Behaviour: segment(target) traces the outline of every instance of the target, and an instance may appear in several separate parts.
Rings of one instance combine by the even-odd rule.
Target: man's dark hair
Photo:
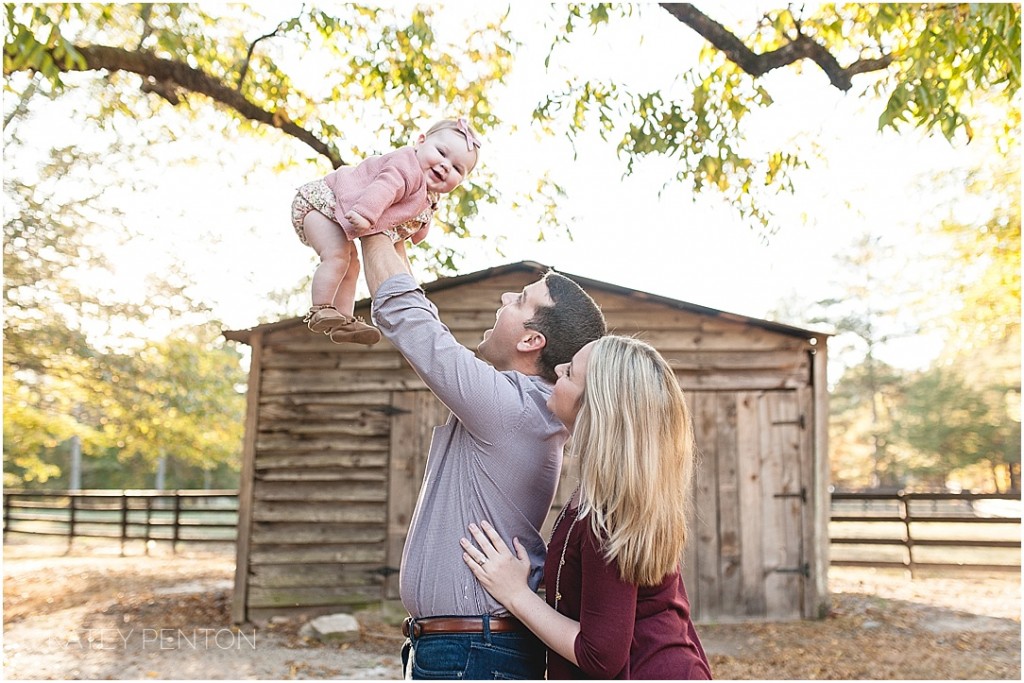
[[[606,322],[598,305],[577,283],[565,276],[550,269],[543,278],[553,302],[552,306],[539,307],[532,319],[525,324],[527,328],[535,330],[544,335],[546,342],[538,361],[540,376],[553,383],[557,379],[554,370],[557,365],[571,361],[572,357],[586,344],[606,335]]]

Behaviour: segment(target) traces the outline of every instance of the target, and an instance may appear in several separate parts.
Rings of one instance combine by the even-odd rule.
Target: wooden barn
[[[310,333],[299,317],[225,333],[225,338],[249,344],[252,350],[241,480],[233,620],[261,624],[273,616],[346,611],[398,598],[397,574],[406,532],[420,483],[433,427],[446,421],[448,413],[386,340],[373,347],[332,344],[325,336]],[[673,366],[693,413],[700,459],[696,480],[692,539],[684,560],[684,577],[697,621],[819,618],[827,612],[828,516],[826,334],[720,311],[569,274],[599,302],[613,332],[641,337],[659,349]],[[423,285],[457,339],[472,349],[492,324],[501,292],[518,291],[548,270],[535,262],[519,262]],[[545,537],[559,508],[574,486],[573,463],[567,459]],[[369,320],[369,300],[358,303],[357,312]]]

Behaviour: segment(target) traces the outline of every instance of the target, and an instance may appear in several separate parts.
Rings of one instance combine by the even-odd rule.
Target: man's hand
[[[377,290],[386,280],[395,275],[409,272],[403,258],[396,250],[389,237],[382,234],[364,236],[358,240],[362,251],[363,272],[372,297]]]

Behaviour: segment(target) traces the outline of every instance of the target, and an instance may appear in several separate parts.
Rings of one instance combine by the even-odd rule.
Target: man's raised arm
[[[364,237],[359,240],[362,252],[364,276],[372,298],[378,289],[387,279],[398,274],[409,274],[407,262],[396,250],[395,246],[389,237],[383,234],[377,234]]]

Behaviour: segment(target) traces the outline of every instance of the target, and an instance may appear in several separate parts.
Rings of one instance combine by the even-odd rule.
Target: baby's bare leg
[[[344,315],[352,316],[354,312],[355,295],[360,271],[360,264],[355,246],[350,240],[347,244],[348,260],[348,267],[333,300],[336,309]]]
[[[313,305],[334,304],[341,312],[345,312],[336,301],[340,296],[341,286],[350,268],[352,245],[338,224],[317,211],[310,211],[303,220],[303,229],[308,243],[315,249],[321,260],[312,278],[311,295]],[[346,315],[350,315],[354,299],[350,298]]]

